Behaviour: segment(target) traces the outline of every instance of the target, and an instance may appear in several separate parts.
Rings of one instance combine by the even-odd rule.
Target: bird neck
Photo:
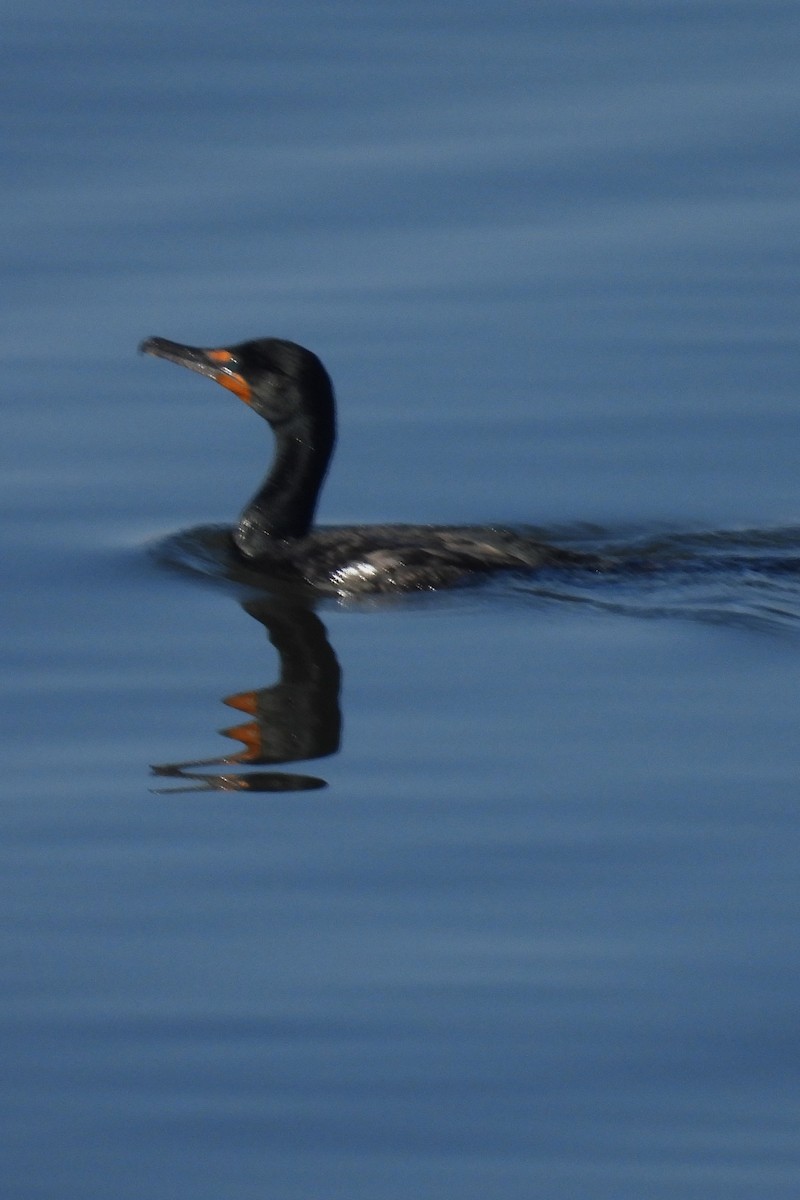
[[[328,467],[335,440],[335,429],[331,418],[330,423],[297,422],[274,428],[275,452],[271,468],[261,487],[242,514],[235,537],[239,549],[250,558],[268,552],[274,540],[292,540],[304,537],[311,528],[321,487]]]

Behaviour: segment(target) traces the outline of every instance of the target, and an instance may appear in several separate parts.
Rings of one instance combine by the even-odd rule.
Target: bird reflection
[[[339,702],[340,667],[321,621],[313,611],[296,599],[269,595],[243,602],[243,609],[264,625],[280,659],[279,681],[271,686],[230,696],[222,701],[252,719],[220,731],[242,744],[242,748],[227,755],[207,759],[155,765],[151,769],[155,775],[184,781],[181,785],[152,789],[159,794],[206,791],[269,792],[303,791],[326,787],[326,781],[315,776],[273,771],[230,771],[215,773],[197,768],[276,765],[329,756],[339,751],[341,722]]]

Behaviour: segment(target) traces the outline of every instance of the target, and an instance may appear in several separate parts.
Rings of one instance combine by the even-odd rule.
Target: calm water
[[[4,1193],[11,1200],[460,1200],[484,1197],[611,1200],[794,1197],[800,1164],[798,713],[800,709],[800,419],[797,412],[799,15],[794,3],[387,4],[140,4],[126,11],[41,0],[6,14],[2,55],[7,86],[3,229],[10,301],[3,327],[4,798],[1,846]],[[149,334],[216,346],[266,333],[300,340],[321,354],[339,388],[341,441],[320,514],[325,521],[533,522],[554,538],[641,555],[652,571],[603,581],[542,577],[381,605],[326,602],[307,612],[195,570],[170,538],[194,524],[232,520],[264,471],[269,433],[227,393],[134,351]],[[326,786],[269,792],[276,772]],[[247,743],[251,762],[182,766],[223,757]]]

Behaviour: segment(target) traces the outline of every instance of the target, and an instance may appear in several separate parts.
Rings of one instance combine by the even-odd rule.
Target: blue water
[[[546,1200],[746,1200],[795,1197],[800,1163],[798,716],[800,709],[800,421],[797,414],[799,17],[794,3],[405,4],[140,4],[127,11],[41,0],[6,14],[1,56],[7,90],[3,241],[9,296],[1,333],[5,392],[0,534],[4,567],[2,905],[3,1195],[11,1200],[435,1200],[542,1197]],[[319,513],[323,521],[529,522],[563,542],[642,553],[656,569],[606,580],[518,579],[386,604],[324,601],[311,616],[262,607],[262,599],[169,549],[187,527],[232,520],[263,474],[270,434],[233,396],[134,350],[151,334],[213,346],[271,333],[310,345],[328,365],[339,393],[341,441]],[[271,714],[260,733],[280,735],[280,628],[323,669],[295,759],[165,767],[231,757],[253,715],[220,701],[252,692]],[[326,784],[312,790],[267,792],[275,773]]]

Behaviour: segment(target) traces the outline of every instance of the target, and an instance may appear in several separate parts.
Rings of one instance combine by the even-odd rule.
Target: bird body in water
[[[142,352],[172,361],[211,378],[238,396],[270,424],[275,440],[274,460],[263,483],[242,514],[231,534],[238,554],[249,569],[267,578],[302,580],[318,590],[333,594],[402,592],[450,586],[501,571],[526,572],[547,567],[579,567],[593,569],[592,556],[561,549],[509,528],[486,526],[375,525],[314,527],[312,520],[336,440],[335,399],[330,379],[318,356],[294,343],[278,339],[257,339],[217,350],[192,347],[156,337],[141,343]]]

